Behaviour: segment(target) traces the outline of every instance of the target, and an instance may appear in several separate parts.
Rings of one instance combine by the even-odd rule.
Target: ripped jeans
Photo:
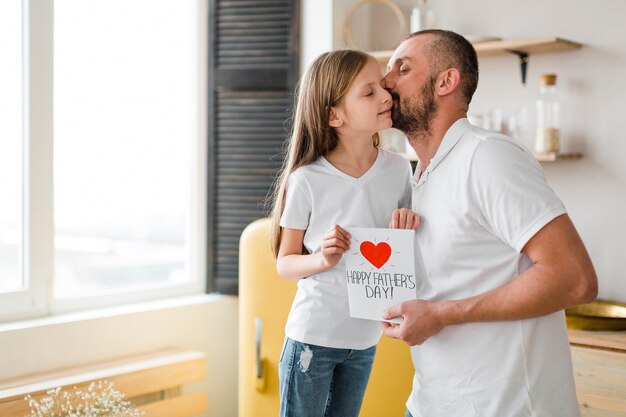
[[[280,394],[280,417],[358,417],[374,359],[376,346],[363,350],[356,350],[325,347],[302,343],[286,337],[279,364]]]

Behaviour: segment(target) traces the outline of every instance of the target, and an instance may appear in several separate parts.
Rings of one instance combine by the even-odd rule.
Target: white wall
[[[626,114],[624,99],[626,91],[626,3],[621,0],[586,1],[580,0],[475,0],[469,1],[447,0],[430,0],[434,10],[438,27],[453,30],[466,35],[486,35],[512,39],[558,36],[584,44],[582,49],[544,54],[531,55],[528,70],[528,86],[521,88],[518,60],[514,55],[480,58],[480,85],[469,110],[473,113],[487,112],[496,107],[511,113],[524,105],[533,113],[539,73],[551,72],[558,74],[558,87],[562,105],[562,151],[578,151],[584,154],[583,160],[548,163],[543,164],[549,182],[563,200],[592,257],[600,279],[600,298],[626,302],[626,279],[624,272],[626,253],[626,215],[626,139],[619,127]],[[347,11],[357,0],[334,0],[335,47],[342,47],[340,29]],[[415,0],[395,0],[408,16]],[[531,146],[532,138],[527,135],[525,142]]]
[[[209,296],[194,297],[184,302],[172,300],[142,306],[114,308],[106,312],[90,312],[34,321],[26,327],[21,323],[0,324],[0,381],[27,375],[120,358],[130,355],[152,352],[172,347],[178,347],[205,352],[207,356],[207,383],[198,385],[195,389],[204,389],[208,394],[208,411],[204,417],[235,417],[237,408],[237,297]]]
[[[333,0],[301,0],[301,40],[300,73],[303,74],[306,68],[318,55],[333,48]]]

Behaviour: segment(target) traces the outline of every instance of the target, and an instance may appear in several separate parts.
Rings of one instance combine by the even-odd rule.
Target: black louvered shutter
[[[280,153],[289,130],[288,121],[293,104],[293,92],[298,74],[299,26],[299,0],[211,0],[210,7],[209,91],[208,202],[208,290],[229,294],[237,294],[239,237],[245,226],[253,220],[266,215],[263,204],[281,163]]]

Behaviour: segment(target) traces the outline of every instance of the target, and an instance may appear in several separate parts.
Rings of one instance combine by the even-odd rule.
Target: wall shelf
[[[540,162],[552,162],[568,160],[578,160],[582,158],[582,153],[567,153],[557,154],[551,153],[553,154],[534,154],[535,158]],[[400,154],[407,158],[410,162],[414,170],[418,160],[405,154]]]
[[[575,49],[582,47],[582,44],[557,37],[511,40],[504,40],[481,42],[473,43],[479,57],[486,56],[502,55],[508,53],[521,53],[529,55],[533,54]],[[393,53],[392,49],[383,51],[370,51],[369,53],[375,57],[381,65],[386,65]]]
[[[516,52],[520,52],[529,54],[552,52],[564,50],[577,49],[583,46],[582,44],[557,37],[552,37],[548,38],[527,39],[517,40],[505,40],[484,42],[473,44],[479,56],[495,55]]]
[[[551,162],[563,160],[577,160],[582,158],[582,153],[548,153],[546,154],[535,154],[535,158],[540,162]]]

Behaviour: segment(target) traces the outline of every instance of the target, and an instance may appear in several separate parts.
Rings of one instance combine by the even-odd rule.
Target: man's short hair
[[[431,76],[435,76],[449,68],[454,68],[458,69],[461,75],[461,81],[459,89],[468,106],[477,88],[479,72],[477,55],[473,46],[466,38],[452,31],[432,29],[412,33],[406,38],[409,39],[418,36],[428,34],[434,35],[434,38],[426,48],[424,52],[429,57]]]

